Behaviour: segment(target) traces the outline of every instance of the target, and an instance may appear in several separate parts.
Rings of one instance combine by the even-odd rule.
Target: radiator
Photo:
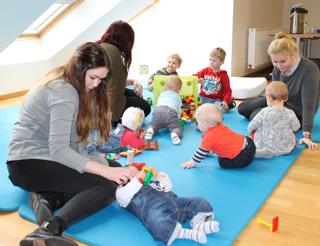
[[[267,65],[271,63],[271,60],[268,54],[267,50],[272,40],[274,40],[274,36],[270,36],[267,34],[272,33],[276,33],[283,30],[279,29],[275,30],[270,30],[254,28],[250,28],[249,30],[248,37],[248,69],[254,69]]]

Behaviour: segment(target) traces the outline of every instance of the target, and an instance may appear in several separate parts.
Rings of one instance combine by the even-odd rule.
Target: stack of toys
[[[180,96],[183,103],[180,125],[182,126],[182,121],[184,121],[184,124],[188,125],[191,123],[195,122],[195,100],[193,95],[186,94]],[[198,105],[201,105],[202,103],[203,102],[199,101],[200,97],[197,97]]]
[[[139,170],[143,170],[145,173],[146,174],[144,179],[142,180],[140,177],[139,182],[142,184],[146,186],[149,185],[150,182],[153,176],[154,177],[156,174],[144,165],[146,164],[144,163],[133,163],[132,165],[136,167]]]

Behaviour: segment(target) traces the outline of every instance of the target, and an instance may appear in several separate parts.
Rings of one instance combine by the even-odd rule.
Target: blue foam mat
[[[26,201],[28,194],[27,192],[17,187],[13,186],[11,182],[8,178],[8,172],[6,162],[7,153],[9,140],[12,132],[12,128],[14,123],[18,117],[20,105],[12,107],[6,108],[0,110],[0,134],[1,138],[0,143],[0,164],[1,162],[0,169],[0,211],[10,211],[18,209],[22,203]]]
[[[242,169],[226,170],[220,168],[216,157],[208,157],[195,168],[184,170],[180,168],[180,164],[190,159],[201,142],[200,132],[195,131],[195,123],[185,127],[182,140],[180,145],[173,145],[168,131],[163,131],[155,136],[159,144],[159,150],[146,150],[142,154],[135,156],[135,162],[144,162],[148,165],[153,165],[160,171],[167,172],[173,184],[173,191],[179,196],[202,196],[210,202],[215,214],[215,220],[219,221],[221,230],[218,234],[207,235],[208,245],[231,245],[264,202],[302,151],[305,146],[299,146],[291,153],[285,156],[275,157],[269,160],[265,159],[255,159],[251,165]],[[118,244],[127,245],[165,245],[161,242],[155,242],[146,229],[138,219],[119,206],[115,202],[108,207],[84,220],[70,227],[64,234],[71,237],[92,245],[114,245]],[[246,127],[249,121],[238,114],[235,108],[224,115],[224,123],[236,132],[247,135]],[[34,211],[29,207],[26,196],[20,203],[19,213],[23,217],[35,223]],[[313,135],[315,143],[320,141],[320,117],[318,113],[315,122],[315,129]],[[173,245],[198,245],[198,243],[187,240],[175,240]],[[122,165],[126,165],[126,158],[120,157],[119,161]],[[151,115],[146,118],[145,130],[151,119]],[[150,96],[150,92],[145,90],[144,97]],[[183,227],[190,228],[188,221]],[[0,187],[0,194],[3,195],[4,190]],[[8,126],[12,127],[12,122],[7,122]],[[7,192],[5,200],[10,197]],[[10,110],[15,110],[13,106]],[[302,136],[299,131],[298,136]]]

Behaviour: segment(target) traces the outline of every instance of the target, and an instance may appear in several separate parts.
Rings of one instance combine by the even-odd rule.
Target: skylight
[[[63,12],[69,7],[72,2],[77,2],[76,0],[73,0],[69,1],[58,1],[55,3],[50,7],[33,23],[22,33],[24,34],[38,34],[54,20]]]

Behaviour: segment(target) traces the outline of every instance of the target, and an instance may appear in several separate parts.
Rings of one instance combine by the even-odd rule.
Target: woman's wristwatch
[[[303,133],[303,138],[307,138],[311,140],[312,140],[312,136],[311,133]]]

